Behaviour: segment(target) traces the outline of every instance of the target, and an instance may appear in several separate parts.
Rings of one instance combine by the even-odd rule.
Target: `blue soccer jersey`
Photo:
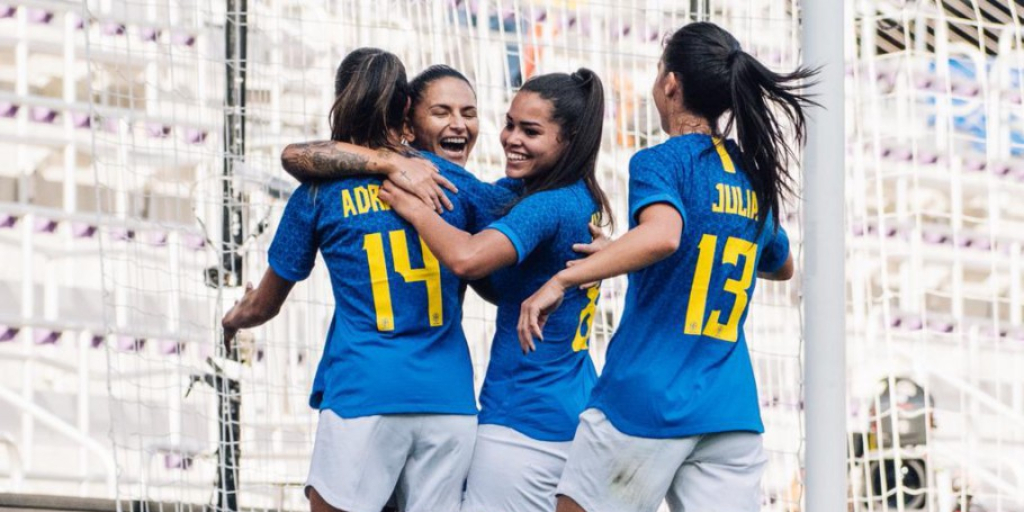
[[[634,226],[642,209],[658,202],[677,209],[684,221],[680,248],[668,258],[630,275],[622,320],[608,348],[606,365],[591,398],[591,405],[603,411],[617,429],[629,435],[653,438],[667,438],[728,431],[763,431],[755,382],[743,327],[754,288],[756,271],[772,272],[781,267],[788,257],[789,243],[784,229],[776,229],[769,212],[760,207],[746,174],[739,168],[738,147],[731,141],[715,145],[711,137],[695,134],[673,137],[663,144],[640,151],[630,161],[630,225]],[[757,217],[769,216],[763,230],[758,234]]]
[[[368,177],[343,179],[299,187],[289,200],[269,252],[270,267],[281,277],[296,282],[309,276],[319,249],[328,269],[336,305],[323,354],[314,381],[309,405],[319,409],[330,409],[343,418],[394,413],[476,414],[472,367],[461,324],[460,279],[438,263],[412,227],[376,197],[382,180]],[[509,188],[483,184],[463,169],[431,154],[425,154],[461,192],[450,196],[456,208],[443,214],[446,221],[465,230],[477,230],[516,197]]]
[[[572,185],[531,195],[522,200],[501,219],[489,226],[507,236],[517,251],[517,265],[492,273],[491,281],[498,296],[497,324],[489,364],[480,399],[480,423],[503,425],[535,439],[545,441],[568,441],[573,438],[578,422],[578,416],[585,407],[597,377],[588,350],[588,341],[600,288],[568,290],[562,305],[548,320],[544,328],[544,340],[536,342],[536,351],[526,355],[522,353],[516,329],[522,302],[565,266],[567,261],[581,257],[571,249],[573,244],[591,240],[588,224],[598,209],[585,184],[578,182]]]

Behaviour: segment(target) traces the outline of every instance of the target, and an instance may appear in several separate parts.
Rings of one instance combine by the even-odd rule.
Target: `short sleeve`
[[[316,221],[317,215],[315,202],[317,193],[317,186],[302,185],[293,193],[286,206],[268,253],[270,267],[282,278],[295,282],[303,280],[308,277],[314,266],[318,247],[318,241],[316,233]]]
[[[559,208],[558,194],[550,192],[546,193],[542,192],[525,198],[509,211],[506,215],[486,228],[497,230],[509,238],[517,252],[517,263],[520,263],[543,242],[555,236],[557,232],[561,215],[565,208]]]
[[[635,222],[639,222],[639,214],[645,207],[658,203],[666,203],[677,209],[686,227],[686,212],[680,194],[680,185],[677,178],[678,172],[651,150],[642,150],[631,158],[629,166],[629,200],[630,218]]]
[[[771,273],[777,271],[787,261],[790,251],[790,243],[786,232],[780,225],[777,230],[772,230],[770,223],[763,229],[775,231],[774,233],[770,232],[766,235],[768,241],[763,247],[758,267],[759,272]]]
[[[476,233],[496,220],[505,212],[506,208],[522,195],[523,187],[521,180],[501,179],[494,183],[484,183],[464,169],[448,164],[444,174],[458,187],[459,192],[455,194],[448,193],[450,198],[454,201],[458,201],[466,210],[468,223],[466,230],[472,233]]]

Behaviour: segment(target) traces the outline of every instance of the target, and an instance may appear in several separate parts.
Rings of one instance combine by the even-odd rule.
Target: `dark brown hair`
[[[598,205],[602,225],[613,225],[613,219],[609,200],[598,183],[596,175],[596,164],[602,138],[604,111],[604,87],[597,74],[587,68],[580,68],[572,74],[554,73],[536,76],[525,82],[519,92],[533,92],[552,103],[552,119],[560,128],[559,138],[567,143],[553,168],[546,172],[528,179],[526,185],[526,195],[567,186],[580,180],[584,181],[593,199]]]
[[[698,22],[685,25],[668,38],[661,58],[666,73],[674,73],[682,85],[683,107],[706,119],[717,133],[718,119],[726,112],[730,113],[724,132],[728,132],[735,124],[744,169],[760,204],[769,206],[775,226],[778,226],[780,202],[792,191],[792,177],[787,167],[794,156],[795,148],[788,143],[782,121],[772,106],[791,124],[798,149],[805,141],[805,109],[816,104],[801,90],[813,84],[805,82],[817,74],[818,70],[800,67],[788,74],[777,74],[741,49],[738,41],[728,32],[712,23]],[[762,215],[758,220],[758,230],[762,229],[768,216]]]
[[[346,142],[372,148],[388,148],[404,152],[400,146],[392,142],[389,131],[402,129],[409,96],[405,68],[399,58],[393,54],[376,48],[359,48],[348,54],[342,61],[337,70],[335,84],[335,101],[329,113],[332,140]]]

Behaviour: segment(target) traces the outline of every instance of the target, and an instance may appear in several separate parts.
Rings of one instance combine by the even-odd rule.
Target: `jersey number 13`
[[[753,282],[755,261],[758,245],[740,238],[730,237],[726,240],[721,263],[739,267],[739,257],[743,256],[744,261],[740,280],[729,278],[724,283],[724,291],[734,295],[735,300],[728,319],[725,324],[720,323],[722,310],[712,310],[705,325],[704,319],[711,276],[718,247],[718,237],[714,235],[704,234],[699,244],[699,252],[686,314],[684,330],[685,334],[702,335],[729,342],[736,342],[738,338],[738,328],[740,320],[749,302],[748,292]]]

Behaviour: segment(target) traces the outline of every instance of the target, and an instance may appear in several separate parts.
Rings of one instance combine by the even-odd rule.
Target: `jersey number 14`
[[[704,319],[711,276],[718,247],[718,237],[714,235],[704,234],[698,246],[699,252],[685,319],[684,334],[701,335],[729,342],[736,342],[738,338],[738,325],[749,301],[748,292],[754,278],[754,268],[758,245],[739,238],[729,237],[726,241],[722,258],[722,264],[738,266],[740,255],[744,258],[743,270],[739,280],[729,278],[725,282],[723,289],[736,297],[728,319],[725,324],[720,323],[722,311],[713,309],[705,325]]]
[[[421,246],[424,266],[416,269],[411,268],[406,230],[395,230],[388,233],[395,271],[400,274],[406,283],[423,282],[427,292],[429,325],[435,327],[443,325],[443,311],[441,275],[439,262],[422,240],[417,236]],[[393,331],[395,327],[390,287],[382,233],[372,233],[364,236],[363,248],[367,255],[378,331]]]

